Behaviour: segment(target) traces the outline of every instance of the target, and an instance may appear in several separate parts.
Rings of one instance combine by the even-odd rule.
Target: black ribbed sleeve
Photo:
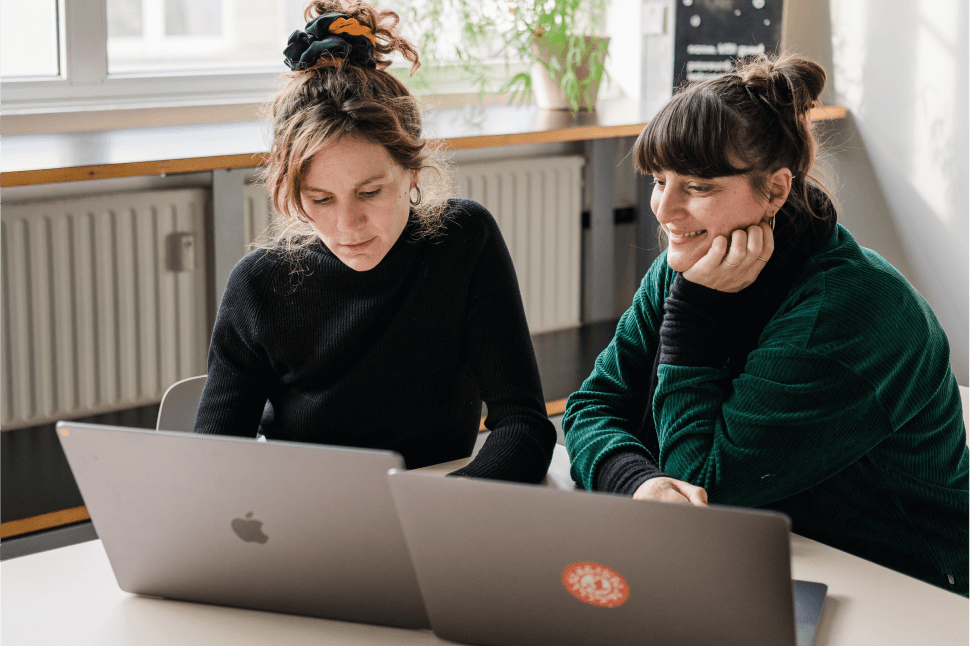
[[[665,315],[660,330],[660,364],[692,366],[723,367],[727,361],[731,347],[727,333],[726,319],[733,317],[743,317],[749,314],[738,307],[744,297],[743,292],[735,293],[721,292],[687,280],[681,273],[676,275],[664,304]]]
[[[621,495],[632,496],[641,485],[648,480],[657,477],[669,477],[643,452],[635,450],[619,450],[611,453],[599,463],[596,473],[596,483],[595,490],[608,492]]]

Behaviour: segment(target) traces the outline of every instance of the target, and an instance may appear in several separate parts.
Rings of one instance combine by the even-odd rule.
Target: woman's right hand
[[[728,235],[715,237],[709,252],[683,273],[684,278],[690,281],[721,292],[736,293],[754,283],[767,263],[774,251],[774,241],[773,232],[768,220],[764,220],[745,229],[736,229]]]
[[[685,503],[701,506],[708,506],[706,489],[668,477],[656,477],[645,481],[635,492],[632,498],[640,500],[655,500],[664,502]]]

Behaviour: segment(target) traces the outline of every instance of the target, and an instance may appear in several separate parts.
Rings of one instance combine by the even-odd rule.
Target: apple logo
[[[246,514],[246,519],[240,518],[236,518],[231,521],[232,530],[245,542],[256,542],[262,544],[266,543],[269,538],[262,530],[263,522],[256,520],[245,520],[253,517],[253,511]]]

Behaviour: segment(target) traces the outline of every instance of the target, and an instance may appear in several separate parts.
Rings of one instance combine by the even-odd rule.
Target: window
[[[2,108],[5,114],[75,110],[264,102],[279,83],[279,74],[285,70],[281,56],[290,32],[304,25],[303,12],[308,0],[2,0]],[[463,92],[473,90],[452,65],[448,67],[446,55],[436,58],[440,66],[425,65],[414,89],[441,92]],[[408,4],[422,0],[385,0],[378,4],[401,13],[405,34],[416,41],[417,24],[408,25]],[[408,65],[402,60],[390,69],[406,81]],[[461,38],[461,34],[436,34],[439,45]]]
[[[290,33],[303,24],[303,0],[107,0],[107,61],[109,74],[126,74],[218,70],[250,71],[262,69],[283,71],[282,50]]]
[[[60,72],[60,56],[57,0],[0,0],[0,78],[57,77]]]

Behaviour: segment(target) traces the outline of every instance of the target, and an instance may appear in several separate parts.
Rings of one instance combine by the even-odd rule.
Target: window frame
[[[208,105],[256,104],[265,102],[280,84],[280,73],[286,70],[249,69],[182,71],[167,73],[108,73],[107,46],[107,0],[57,0],[59,28],[59,76],[53,77],[3,79],[0,109],[5,115],[21,115],[68,112],[83,110],[108,110]],[[475,88],[460,79],[452,66],[430,69],[424,66],[421,74],[431,74],[433,84],[412,90],[426,99],[475,93]],[[388,69],[404,81],[408,76],[408,68],[395,66]],[[505,76],[504,65],[495,64],[496,78]],[[513,73],[523,70],[525,66],[513,64]]]
[[[33,114],[82,110],[101,110],[194,105],[212,105],[263,102],[279,83],[281,70],[249,69],[109,74],[107,55],[107,0],[58,0],[60,74],[55,77],[42,77],[3,79],[0,109],[5,114]]]

